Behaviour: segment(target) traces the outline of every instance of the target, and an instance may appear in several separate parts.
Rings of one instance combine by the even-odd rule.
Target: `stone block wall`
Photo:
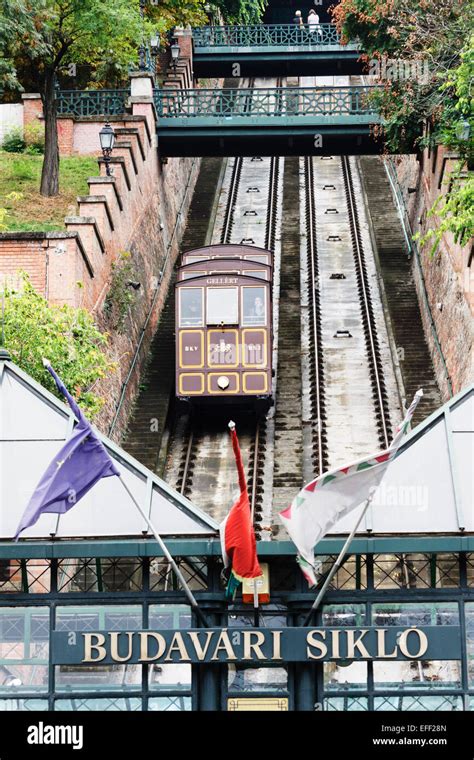
[[[421,265],[432,316],[434,322],[454,394],[474,381],[474,337],[473,333],[474,297],[474,265],[472,245],[462,247],[455,243],[452,234],[444,234],[436,254],[430,255],[431,242],[420,248]],[[437,150],[425,150],[418,160],[414,155],[396,157],[394,162],[399,186],[413,233],[421,232],[422,237],[430,228],[435,229],[441,223],[437,216],[429,217],[428,213],[438,197],[448,190],[451,173],[457,162],[456,156],[441,145]],[[415,265],[414,270],[426,334],[431,350],[439,384],[445,399],[449,397],[449,385],[439,352],[436,347],[429,313],[425,305],[422,291],[423,285],[421,276]]]

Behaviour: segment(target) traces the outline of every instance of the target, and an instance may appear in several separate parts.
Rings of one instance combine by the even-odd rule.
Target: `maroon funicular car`
[[[178,271],[176,286],[176,397],[185,405],[228,404],[250,406],[262,414],[272,405],[272,276],[273,257],[270,251],[253,246],[237,245],[215,245],[184,252]]]

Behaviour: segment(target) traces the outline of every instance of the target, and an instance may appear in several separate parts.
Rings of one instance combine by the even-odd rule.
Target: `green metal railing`
[[[294,24],[215,26],[210,26],[193,28],[193,38],[195,49],[200,52],[202,48],[223,47],[242,47],[279,46],[340,45],[341,38],[334,24],[323,23],[311,26],[307,24],[300,26]]]
[[[77,117],[118,115],[123,114],[126,110],[127,102],[131,92],[127,89],[114,90],[112,89],[103,89],[101,90],[62,90],[57,93],[56,102],[58,115],[72,115]]]
[[[369,96],[374,88],[369,86],[352,86],[354,87],[273,88],[191,89],[177,90],[171,89],[155,90],[154,99],[158,116],[163,119],[209,117],[213,118],[226,117],[279,117],[328,116],[339,115],[343,116],[370,115],[377,117],[378,113]]]

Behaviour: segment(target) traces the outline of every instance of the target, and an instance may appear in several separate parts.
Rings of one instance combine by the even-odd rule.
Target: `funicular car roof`
[[[216,266],[216,260],[220,263],[229,262],[233,262],[235,265],[238,261],[243,263],[238,265],[250,269],[255,268],[256,270],[264,268],[268,275],[269,280],[271,277],[272,269],[271,265],[261,262],[257,262],[253,260],[245,260],[239,257],[220,257],[217,259],[208,259],[182,264],[179,268],[180,273],[182,270],[191,271],[195,268],[199,270],[208,265],[212,267]]]

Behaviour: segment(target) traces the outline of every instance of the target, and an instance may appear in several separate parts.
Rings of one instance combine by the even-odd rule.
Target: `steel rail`
[[[312,310],[312,318],[311,322],[313,347],[314,353],[315,392],[314,401],[315,399],[317,426],[316,430],[317,446],[317,473],[318,477],[325,469],[325,455],[326,446],[323,436],[323,424],[325,413],[323,408],[324,380],[322,370],[322,338],[319,327],[318,320],[320,308],[319,299],[319,275],[317,257],[316,218],[316,207],[314,195],[314,174],[312,157],[305,157],[305,180],[307,197],[306,212],[307,245],[310,265],[310,280],[309,285]]]
[[[348,156],[342,156],[342,169],[351,233],[352,243],[358,278],[360,286],[359,292],[361,300],[365,336],[368,353],[369,367],[374,381],[373,392],[378,410],[378,426],[381,433],[381,442],[386,449],[390,444],[390,426],[387,401],[379,348],[377,338],[375,321],[373,313],[362,244],[360,237],[360,228],[349,160]]]

